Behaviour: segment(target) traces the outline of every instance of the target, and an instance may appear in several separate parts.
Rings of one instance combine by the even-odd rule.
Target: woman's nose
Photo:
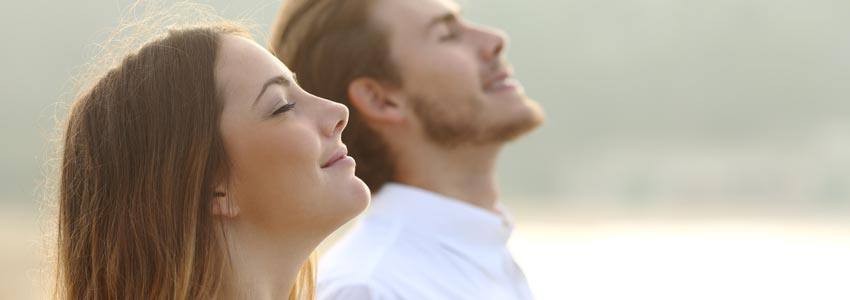
[[[324,134],[329,137],[336,137],[340,136],[348,121],[349,115],[349,110],[345,105],[332,101],[326,99],[322,99],[326,106],[326,110],[323,110],[323,114],[327,116],[323,129]]]

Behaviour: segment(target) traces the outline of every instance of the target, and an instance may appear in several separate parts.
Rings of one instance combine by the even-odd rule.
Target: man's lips
[[[333,165],[335,163],[347,157],[347,148],[343,146],[335,151],[327,161],[323,164],[322,164],[321,168],[326,168]]]
[[[485,82],[483,89],[486,91],[499,91],[504,89],[508,89],[515,88],[519,83],[513,78],[511,70],[506,69],[496,73],[488,78]]]

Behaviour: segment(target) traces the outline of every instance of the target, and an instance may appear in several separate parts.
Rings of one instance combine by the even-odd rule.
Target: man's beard
[[[439,103],[423,97],[415,96],[410,99],[413,111],[420,120],[426,134],[431,140],[439,145],[449,148],[455,148],[461,146],[476,146],[502,144],[513,140],[539,126],[543,120],[542,114],[536,103],[532,102],[532,112],[519,118],[515,118],[496,124],[484,124],[483,112],[482,108],[483,104],[481,99],[471,99],[458,104]]]

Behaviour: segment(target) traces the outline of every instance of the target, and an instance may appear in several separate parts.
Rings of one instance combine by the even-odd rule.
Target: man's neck
[[[496,146],[472,147],[472,146],[454,149],[446,149],[437,147],[419,148],[415,153],[407,152],[409,156],[399,156],[396,165],[397,171],[395,181],[427,190],[462,201],[489,211],[498,212],[496,205],[498,201],[498,189],[495,178],[495,165],[501,146]]]

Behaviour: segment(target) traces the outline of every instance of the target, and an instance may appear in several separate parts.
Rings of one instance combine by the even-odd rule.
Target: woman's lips
[[[344,159],[349,158],[350,158],[347,154],[347,148],[343,147],[334,152],[334,153],[329,160],[324,163],[321,167],[322,168],[326,168],[334,165],[338,162]]]
[[[354,165],[355,163],[354,159],[351,157],[346,155],[338,159],[333,161],[326,166],[325,168],[329,168],[338,166],[342,165],[346,165],[349,164]]]

